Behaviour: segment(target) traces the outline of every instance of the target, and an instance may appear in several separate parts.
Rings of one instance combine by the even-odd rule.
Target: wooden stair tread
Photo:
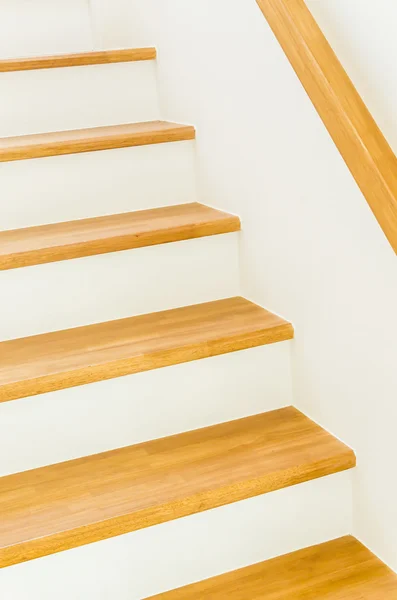
[[[355,465],[354,452],[292,407],[274,411],[173,436],[0,478],[0,567],[6,566],[185,516],[351,468]]]
[[[0,72],[10,72],[54,68],[104,64],[152,60],[156,58],[156,49],[153,47],[141,48],[121,49],[102,51],[44,56],[26,57],[0,60]]]
[[[0,138],[0,162],[20,160],[51,156],[86,152],[160,143],[190,140],[195,138],[195,130],[192,126],[163,121],[142,122],[75,130],[34,134],[12,137]]]
[[[240,221],[237,217],[197,203],[186,204],[99,217],[0,232],[0,270],[4,270],[69,259],[195,238],[238,231],[240,227]]]
[[[397,575],[354,538],[350,536],[318,545],[216,577],[176,590],[154,596],[146,600],[202,600],[206,598],[213,600],[297,600],[389,600],[397,598]]]
[[[0,343],[0,402],[6,401],[125,375],[285,340],[293,338],[292,324],[239,296],[217,301],[49,333]]]

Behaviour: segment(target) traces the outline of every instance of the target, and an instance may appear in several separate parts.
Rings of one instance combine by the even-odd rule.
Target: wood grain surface
[[[195,129],[191,126],[162,121],[144,122],[66,131],[12,137],[0,138],[0,162],[38,158],[68,154],[88,152],[119,148],[195,139]]]
[[[151,60],[156,58],[156,49],[152,47],[146,48],[122,49],[70,54],[63,54],[48,56],[41,56],[0,60],[0,72],[24,71],[29,70],[92,65]]]
[[[0,232],[0,270],[4,270],[130,249],[232,232],[240,230],[240,221],[238,217],[211,208],[198,203],[187,204],[66,222]]]
[[[354,467],[356,458],[350,449],[293,408],[290,407],[218,425],[9,476],[0,478],[0,567],[6,566],[125,533],[234,502]]]
[[[285,340],[293,338],[293,327],[287,321],[240,297],[222,300],[118,320],[2,342],[0,344],[0,402],[57,390],[194,360]]]
[[[303,0],[257,0],[258,4],[341,154],[395,252],[397,252],[397,159],[386,140],[317,24]]]
[[[397,596],[397,576],[367,549],[353,537],[348,536],[283,556],[167,593],[157,595],[148,600],[320,600],[395,600]]]

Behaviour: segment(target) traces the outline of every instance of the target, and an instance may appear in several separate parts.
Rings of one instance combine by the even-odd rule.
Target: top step
[[[8,72],[56,68],[94,65],[151,60],[156,59],[156,50],[153,46],[146,48],[122,49],[106,51],[102,51],[82,53],[22,58],[0,60],[0,72]]]
[[[194,584],[167,593],[163,593],[146,600],[201,600],[206,597],[215,600],[280,600],[294,599],[317,600],[321,599],[334,600],[377,600],[394,600],[397,596],[397,576],[366,548],[353,537],[347,536],[342,538],[301,550]]]

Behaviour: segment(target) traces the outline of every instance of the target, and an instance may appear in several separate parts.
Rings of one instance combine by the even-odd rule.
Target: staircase
[[[0,85],[3,108],[0,145],[1,224],[0,416],[1,428],[0,479],[0,597],[5,600],[98,599],[139,600],[150,596],[163,599],[348,598],[393,598],[397,593],[397,577],[351,535],[351,471],[356,463],[354,451],[293,407],[289,354],[294,335],[292,323],[241,296],[239,265],[240,218],[202,203],[196,187],[194,126],[160,121],[153,47],[0,61]]]

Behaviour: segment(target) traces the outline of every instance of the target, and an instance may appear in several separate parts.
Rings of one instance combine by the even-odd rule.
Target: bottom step
[[[154,596],[146,600],[202,600],[206,598],[213,600],[283,600],[293,599],[318,600],[365,600],[391,600],[397,597],[397,576],[367,549],[354,538],[349,536],[289,554],[169,592]]]

